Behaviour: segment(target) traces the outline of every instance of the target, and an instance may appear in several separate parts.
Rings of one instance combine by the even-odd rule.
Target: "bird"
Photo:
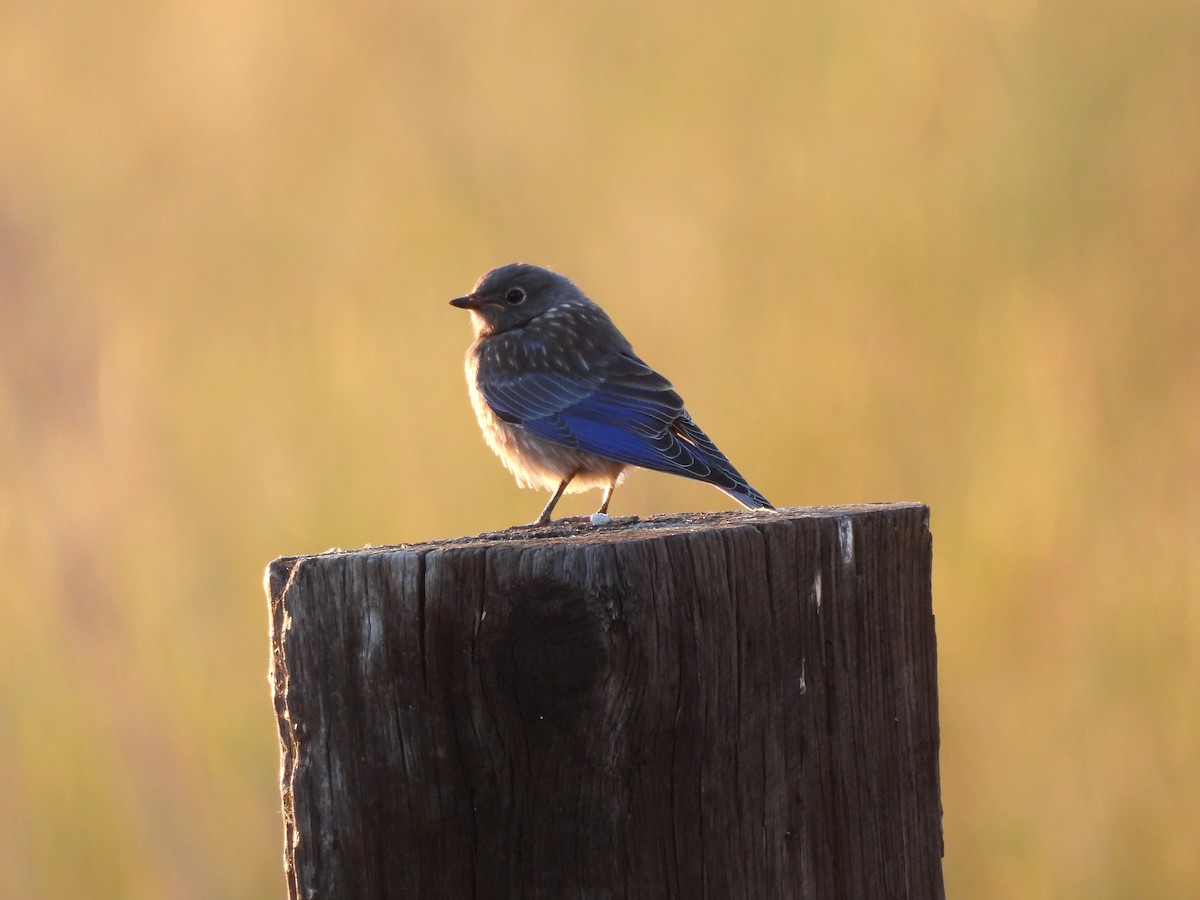
[[[565,275],[529,263],[510,263],[485,272],[468,295],[450,300],[452,306],[469,311],[475,337],[466,354],[465,367],[471,403],[487,444],[514,476],[519,486],[551,490],[551,498],[532,525],[546,525],[563,494],[603,488],[602,502],[592,522],[605,522],[611,497],[629,465],[710,483],[749,509],[774,509],[767,499],[747,482],[706,434],[694,422],[671,383],[641,359],[607,314]]]

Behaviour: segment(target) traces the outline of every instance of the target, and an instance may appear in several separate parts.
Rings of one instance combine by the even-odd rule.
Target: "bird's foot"
[[[508,531],[518,531],[527,530],[544,527],[555,523],[550,520],[539,520],[528,523],[509,525],[503,530]]]

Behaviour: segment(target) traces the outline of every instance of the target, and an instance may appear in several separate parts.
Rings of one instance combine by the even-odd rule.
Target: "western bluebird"
[[[535,265],[514,263],[491,270],[479,280],[470,294],[450,301],[453,306],[470,311],[475,337],[466,354],[466,372],[471,401],[486,441],[522,487],[541,487],[554,493],[534,524],[546,524],[563,493],[603,487],[605,491],[598,513],[603,516],[626,466],[636,466],[711,483],[748,508],[773,508],[766,498],[751,486],[691,418],[670,382],[641,360],[604,311],[566,277]]]

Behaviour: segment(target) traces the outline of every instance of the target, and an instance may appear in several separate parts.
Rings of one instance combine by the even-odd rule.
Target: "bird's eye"
[[[506,291],[504,298],[509,305],[517,305],[523,302],[526,298],[526,294],[525,290],[519,287],[513,287]]]

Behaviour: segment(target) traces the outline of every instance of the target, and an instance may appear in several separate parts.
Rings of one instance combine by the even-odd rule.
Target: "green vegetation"
[[[953,897],[1187,897],[1200,888],[1200,130],[1200,6],[1170,1],[752,4],[707,11],[675,4],[235,4],[9,4],[0,15],[0,896],[258,898],[282,895],[275,736],[269,696],[263,566],[276,555],[470,533],[532,518],[546,497],[519,492],[477,435],[461,372],[468,325],[447,303],[491,265],[523,258],[567,272],[611,312],[644,357],[675,380],[699,421],[755,485],[780,506],[911,498],[933,506],[948,890]],[[615,495],[615,514],[731,506],[712,488],[639,472]],[[590,511],[595,497],[573,498],[563,512]]]

